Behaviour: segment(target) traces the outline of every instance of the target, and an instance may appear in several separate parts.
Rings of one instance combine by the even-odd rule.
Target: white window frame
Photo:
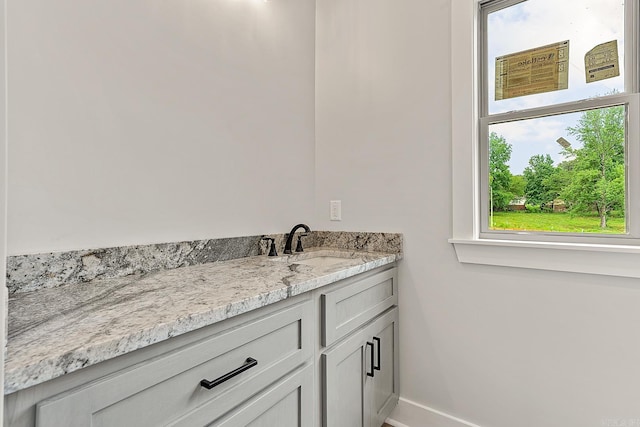
[[[480,192],[482,178],[481,160],[479,94],[482,74],[479,47],[480,4],[489,0],[456,0],[451,3],[452,93],[452,198],[452,234],[449,240],[454,246],[460,263],[469,263],[640,278],[640,239],[617,236],[613,238],[557,236],[544,236],[540,234],[515,234],[483,233],[479,214],[482,203]],[[637,139],[627,144],[627,181],[630,186],[628,202],[629,215],[636,215],[635,220],[630,222],[632,234],[640,231],[634,228],[640,220],[640,184],[640,145],[637,141],[640,136],[640,98],[637,94],[609,96],[610,105],[616,105],[621,101],[628,105],[630,118],[627,123],[627,137]],[[632,37],[625,35],[626,57],[638,62],[638,25],[634,25]],[[627,60],[625,72],[626,79],[625,86],[636,92],[639,77],[636,73],[640,67],[628,66],[631,61]],[[626,17],[628,26],[639,13],[637,2],[628,2],[633,9],[631,14],[627,12]],[[600,101],[584,101],[584,107],[602,107]]]

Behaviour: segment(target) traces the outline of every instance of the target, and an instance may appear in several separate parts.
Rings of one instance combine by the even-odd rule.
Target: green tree
[[[543,180],[543,184],[547,189],[549,196],[553,196],[554,198],[561,197],[563,193],[570,183],[573,177],[574,164],[573,160],[568,160],[560,163],[555,169],[553,174]],[[564,200],[566,205],[570,202]]]
[[[596,211],[600,218],[600,228],[607,228],[607,216],[613,209],[624,210],[625,183],[624,178],[624,140],[625,136],[624,125],[625,116],[624,107],[610,107],[583,112],[576,127],[568,128],[569,133],[573,135],[583,144],[582,148],[566,150],[574,156],[573,175],[571,182],[564,190],[562,196],[571,203],[571,212],[584,213]]]
[[[556,169],[553,164],[553,161],[549,154],[543,155],[539,154],[532,156],[529,160],[529,164],[525,169],[523,174],[526,181],[525,190],[526,204],[533,205],[538,205],[542,208],[552,205],[553,201],[560,194],[556,187],[554,177],[556,173]]]
[[[507,143],[504,137],[499,135],[492,131],[489,138],[490,145],[489,150],[489,177],[491,204],[492,210],[504,210],[513,198],[513,194],[510,192],[511,178],[512,176],[509,169],[508,162],[510,160],[512,149],[511,145]]]
[[[526,181],[523,175],[512,175],[509,190],[513,195],[514,199],[517,198],[523,198],[525,194]]]

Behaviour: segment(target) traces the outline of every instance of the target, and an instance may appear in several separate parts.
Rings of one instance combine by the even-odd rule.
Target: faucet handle
[[[269,245],[269,240],[270,242],[270,247],[268,256],[272,257],[273,256],[278,256],[275,245],[275,239],[273,238],[268,237],[264,237],[260,240],[265,240],[267,241],[267,245]]]
[[[304,231],[307,233],[311,232],[311,229],[305,224],[300,223],[294,226],[291,230],[287,236],[287,237],[284,249],[284,253],[286,254],[290,254],[292,253],[292,249],[293,237],[296,231],[300,228],[304,228]]]
[[[301,238],[309,235],[307,234],[309,233],[303,233],[298,236],[296,251],[297,252],[303,252],[303,248]]]

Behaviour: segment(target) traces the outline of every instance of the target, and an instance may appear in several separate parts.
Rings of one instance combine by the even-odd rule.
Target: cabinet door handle
[[[378,359],[377,367],[374,363],[373,369],[378,370],[382,369],[381,368],[381,339],[378,337],[373,337],[373,339],[377,344],[377,361]]]
[[[374,377],[374,344],[371,342],[366,342],[366,347],[371,349],[370,350],[370,366],[371,370],[370,372],[368,371],[366,372],[367,376],[372,377]]]
[[[200,385],[207,389],[211,389],[222,383],[223,383],[232,378],[253,367],[259,364],[257,360],[250,357],[246,359],[244,364],[238,368],[212,381],[207,380],[205,379],[201,380]]]

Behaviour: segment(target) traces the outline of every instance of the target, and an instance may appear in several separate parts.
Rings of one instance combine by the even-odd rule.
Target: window
[[[481,92],[480,96],[481,208],[481,236],[486,238],[523,239],[584,240],[585,236],[636,238],[640,236],[636,219],[629,215],[628,201],[635,198],[636,184],[628,179],[627,161],[628,145],[637,146],[638,135],[631,135],[626,125],[629,117],[639,117],[635,100],[636,82],[624,76],[634,76],[633,61],[626,61],[626,39],[633,26],[625,24],[625,10],[632,6],[618,0],[526,0],[494,0],[480,4]]]
[[[461,262],[466,262],[640,277],[640,105],[638,91],[638,1],[603,0],[464,0],[452,4],[453,129],[454,209],[452,241]]]

